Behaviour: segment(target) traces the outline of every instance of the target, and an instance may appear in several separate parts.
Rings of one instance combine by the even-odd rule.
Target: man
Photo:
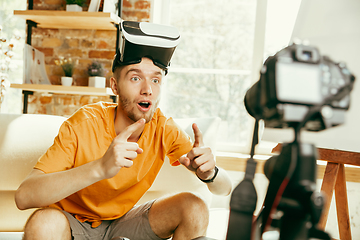
[[[205,181],[212,193],[227,195],[231,190],[231,183],[225,171],[216,167],[213,154],[209,148],[203,147],[202,135],[195,123],[193,127],[195,139],[193,144],[171,119],[167,119],[157,107],[160,96],[161,87],[166,68],[162,68],[150,56],[142,57],[135,63],[127,63],[119,60],[122,53],[118,52],[113,63],[113,76],[110,81],[113,92],[119,96],[119,104],[102,103],[86,106],[80,109],[62,125],[52,147],[40,158],[34,169],[19,187],[16,194],[16,203],[19,209],[41,208],[30,217],[25,227],[24,239],[111,239],[121,236],[134,240],[149,239],[166,239],[172,236],[174,240],[179,239],[191,239],[205,235],[208,222],[208,213],[207,206],[199,197],[189,193],[182,193],[158,199],[135,207],[136,203],[152,184],[164,161],[164,157],[168,156],[173,165],[181,164],[195,172],[199,179]]]

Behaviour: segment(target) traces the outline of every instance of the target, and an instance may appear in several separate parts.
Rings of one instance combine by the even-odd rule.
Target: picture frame
[[[44,53],[36,49],[30,45],[29,44],[25,44],[24,49],[24,83],[29,84],[44,84],[51,85],[49,78],[48,78],[45,66],[45,58]]]
[[[98,12],[99,10],[100,5],[101,1],[102,0],[91,0],[89,5],[88,12]]]

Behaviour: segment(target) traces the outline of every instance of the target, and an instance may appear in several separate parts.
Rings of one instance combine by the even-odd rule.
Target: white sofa
[[[66,118],[58,116],[25,114],[0,114],[0,162],[1,166],[0,171],[0,239],[21,239],[22,231],[27,219],[34,210],[21,211],[17,209],[14,200],[15,191],[34,166],[38,158],[51,146],[61,124]],[[183,166],[171,167],[168,161],[166,161],[154,184],[138,203],[167,194],[182,191],[192,191],[202,195],[210,207],[211,201],[211,194],[206,185],[198,180],[196,176],[187,170]],[[196,122],[202,131],[204,136],[204,142],[214,150],[216,145],[217,132],[220,122],[220,118],[203,118],[199,119],[174,119],[192,138],[193,135],[191,127],[192,122]]]
[[[28,217],[34,210],[21,211],[17,209],[14,200],[15,191],[34,166],[38,158],[45,152],[47,148],[51,146],[60,126],[65,118],[57,116],[41,115],[22,115],[0,114],[0,163],[2,166],[0,169],[0,223],[0,232],[15,232],[22,231],[24,225]]]

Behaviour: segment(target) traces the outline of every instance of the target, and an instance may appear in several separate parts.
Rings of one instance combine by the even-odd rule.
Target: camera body
[[[350,105],[350,98],[349,94],[352,89],[355,78],[346,67],[345,64],[333,62],[328,56],[321,56],[317,48],[312,46],[292,44],[267,59],[262,67],[259,81],[252,86],[245,95],[245,106],[249,114],[258,119],[264,119],[265,123],[265,127],[276,128],[282,128],[293,127],[304,119],[309,110],[315,107],[319,108],[318,113],[314,114],[307,122],[303,129],[314,131],[318,131],[344,123],[345,119],[345,113],[348,109]]]

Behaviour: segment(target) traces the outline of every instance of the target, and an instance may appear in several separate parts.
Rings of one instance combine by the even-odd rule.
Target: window
[[[26,1],[18,0],[14,0],[10,1],[0,1],[0,24],[1,28],[0,35],[0,39],[6,39],[6,42],[0,41],[0,74],[5,74],[8,83],[23,83],[23,51],[25,40],[25,25],[22,19],[13,15],[14,9],[26,9]],[[15,113],[21,113],[21,91],[8,88],[6,90],[6,96],[3,103],[1,105],[0,112]],[[13,44],[13,48],[10,52],[8,48],[9,44]]]
[[[295,10],[286,12],[282,6],[287,0],[225,0],[154,0],[153,22],[173,25],[179,29],[182,39],[174,54],[171,64],[160,106],[166,115],[178,118],[187,117],[200,117],[219,116],[222,121],[218,138],[218,150],[222,151],[243,152],[247,150],[251,140],[253,125],[253,120],[247,112],[243,102],[244,96],[247,90],[257,78],[265,54],[272,54],[286,46],[290,38],[292,27],[290,22],[289,27],[285,29],[281,24],[277,29],[276,24],[288,21],[281,18],[281,22],[273,20],[279,19],[279,8],[286,13],[290,12],[287,17],[295,19],[299,1],[295,4],[285,4]],[[267,3],[269,6],[266,13],[273,19],[267,21],[267,31],[265,36],[265,20]],[[267,46],[267,50],[263,51],[265,45]],[[274,33],[273,29],[279,30]],[[265,39],[270,40],[265,43]]]
[[[248,129],[251,122],[243,103],[244,94],[251,83],[251,73],[255,23],[256,1],[250,0],[230,0],[226,1],[212,0],[171,0],[168,6],[169,11],[169,23],[179,29],[182,39],[172,59],[170,73],[167,78],[165,93],[162,99],[162,108],[166,115],[178,118],[183,117],[200,117],[219,116],[222,120],[218,142],[228,142],[245,145],[249,133]]]

